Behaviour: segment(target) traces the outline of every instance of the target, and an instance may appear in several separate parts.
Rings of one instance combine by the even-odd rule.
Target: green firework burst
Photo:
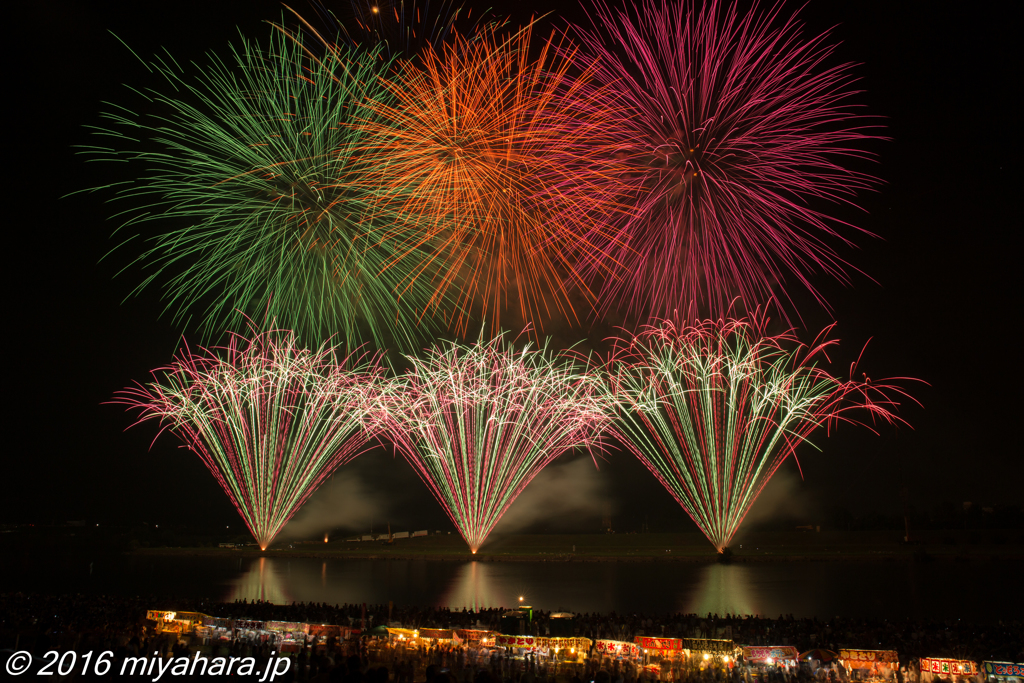
[[[372,182],[358,148],[360,132],[348,124],[356,116],[366,119],[363,102],[387,96],[378,79],[392,65],[375,50],[360,52],[335,47],[319,58],[298,39],[274,32],[265,49],[243,38],[226,61],[215,56],[199,74],[183,69],[167,55],[146,65],[172,88],[170,96],[152,89],[142,91],[144,115],[117,106],[104,115],[107,125],[94,129],[109,145],[84,148],[94,158],[128,162],[136,177],[114,186],[118,200],[129,202],[120,231],[156,228],[137,260],[147,273],[135,292],[158,282],[176,322],[192,320],[208,339],[244,323],[244,316],[264,316],[298,332],[310,344],[333,338],[354,344],[366,338],[410,348],[424,334],[423,323],[433,292],[427,289],[430,254],[416,225],[377,206],[380,188]]]

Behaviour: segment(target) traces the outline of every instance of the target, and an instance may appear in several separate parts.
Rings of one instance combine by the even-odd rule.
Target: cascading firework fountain
[[[382,371],[376,360],[351,356],[338,360],[330,346],[311,351],[297,347],[294,333],[282,331],[255,332],[250,339],[235,335],[220,353],[182,349],[169,366],[154,371],[154,381],[120,391],[114,401],[140,411],[138,423],[155,420],[173,433],[202,460],[234,504],[261,548],[265,549],[292,516],[337,467],[353,459],[365,448],[378,420]]]
[[[828,337],[830,326],[809,346],[800,346],[793,333],[766,335],[767,319],[755,317],[751,320],[725,319],[678,327],[668,321],[645,329],[632,338],[616,339],[608,367],[608,387],[620,407],[615,429],[620,438],[667,489],[719,551],[726,548],[752,504],[778,467],[819,427],[855,421],[849,412],[860,409],[873,419],[896,423],[897,397],[907,396],[894,379],[875,381],[840,380],[818,365],[836,341]]]
[[[546,350],[516,350],[501,337],[468,345],[449,344],[428,350],[423,357],[410,357],[413,368],[395,382],[388,392],[390,438],[440,503],[475,554],[504,512],[541,469],[559,456],[577,448],[594,448],[612,417],[611,400],[596,377],[580,370],[573,358],[556,356]]]

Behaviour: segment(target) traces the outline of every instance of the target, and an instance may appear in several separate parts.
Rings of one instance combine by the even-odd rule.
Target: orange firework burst
[[[435,258],[422,275],[432,281],[435,307],[446,297],[456,304],[448,321],[458,332],[466,332],[473,312],[487,317],[495,331],[501,327],[502,310],[543,327],[543,321],[556,314],[575,322],[579,318],[569,295],[577,290],[588,306],[594,298],[578,273],[609,260],[592,245],[616,242],[606,228],[610,217],[623,210],[617,176],[617,160],[604,143],[617,112],[591,105],[596,99],[588,70],[569,74],[575,49],[550,37],[535,56],[530,55],[530,26],[505,39],[495,31],[485,31],[469,39],[457,36],[449,43],[422,53],[420,67],[406,62],[385,85],[391,98],[370,103],[371,114],[362,127],[369,140],[366,147],[381,186],[393,188],[394,209],[430,229],[424,239]]]

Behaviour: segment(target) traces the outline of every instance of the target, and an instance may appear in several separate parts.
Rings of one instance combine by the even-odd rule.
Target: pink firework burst
[[[876,179],[843,165],[852,159],[872,156],[858,146],[875,135],[875,125],[850,102],[856,91],[850,64],[829,65],[834,50],[827,33],[806,39],[795,17],[781,18],[779,5],[764,14],[755,7],[746,15],[712,0],[701,7],[688,0],[647,0],[630,13],[598,3],[593,29],[576,31],[595,67],[596,83],[615,93],[615,104],[631,110],[614,128],[621,140],[619,155],[629,161],[639,199],[636,214],[621,218],[617,242],[608,244],[607,252],[621,268],[619,277],[607,279],[601,300],[606,309],[625,309],[634,314],[674,318],[696,300],[702,313],[716,317],[725,313],[736,296],[751,304],[775,298],[794,308],[785,287],[798,282],[824,304],[810,279],[818,272],[846,281],[849,268],[833,247],[845,242],[849,225],[814,208],[821,203],[850,204],[858,191],[871,187]]]

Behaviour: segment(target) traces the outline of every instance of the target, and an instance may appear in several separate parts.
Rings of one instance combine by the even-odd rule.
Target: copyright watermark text
[[[80,675],[106,676],[112,674],[119,676],[143,677],[155,682],[167,677],[190,676],[257,676],[259,683],[270,682],[288,672],[292,661],[286,657],[278,657],[274,651],[268,660],[259,662],[253,657],[221,656],[206,656],[197,652],[192,655],[165,658],[140,656],[130,656],[117,660],[112,651],[77,653],[73,651],[61,652],[49,651],[41,658],[34,657],[27,651],[23,650],[7,654],[4,670],[8,676],[32,675],[66,677],[77,671]]]

